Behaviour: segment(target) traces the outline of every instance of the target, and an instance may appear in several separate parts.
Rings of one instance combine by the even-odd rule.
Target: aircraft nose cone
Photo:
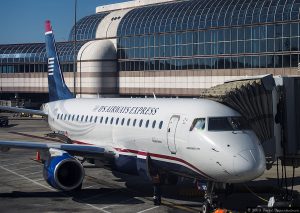
[[[244,180],[245,181],[254,179],[260,176],[264,172],[265,168],[265,159],[264,154],[260,151],[262,150],[247,150],[241,152],[237,154],[234,160],[234,165],[233,165],[235,173],[235,175],[239,177],[240,180]]]

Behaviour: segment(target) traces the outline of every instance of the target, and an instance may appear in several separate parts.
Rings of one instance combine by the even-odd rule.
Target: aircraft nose
[[[233,168],[234,166],[235,175],[238,176],[241,181],[245,181],[254,179],[262,175],[265,170],[265,158],[263,153],[262,150],[254,150],[250,149],[252,150],[248,150],[240,152],[236,155],[234,159],[234,163]]]

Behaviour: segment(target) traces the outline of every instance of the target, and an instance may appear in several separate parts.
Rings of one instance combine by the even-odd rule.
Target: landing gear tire
[[[155,206],[157,206],[161,205],[161,198],[154,196],[153,198],[153,202]]]
[[[212,209],[212,208],[209,202],[207,201],[205,201],[202,206],[202,212],[205,213],[210,213]]]

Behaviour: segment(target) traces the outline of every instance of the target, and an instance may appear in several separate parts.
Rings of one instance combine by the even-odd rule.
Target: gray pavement
[[[199,212],[201,209],[202,193],[197,192],[194,188],[192,181],[188,180],[184,180],[176,186],[163,186],[163,205],[157,206],[152,205],[152,188],[150,184],[135,176],[121,174],[117,172],[113,172],[102,168],[98,168],[91,164],[85,163],[86,177],[83,184],[83,190],[79,192],[69,193],[60,192],[53,189],[44,181],[42,173],[43,165],[34,160],[36,152],[30,150],[18,150],[14,149],[6,153],[0,152],[0,212],[94,212],[150,212]],[[258,179],[245,184],[240,184],[235,186],[233,194],[224,198],[224,207],[240,212],[245,210],[249,207],[254,207],[258,205],[265,205],[268,198],[273,194],[278,192],[275,166],[270,171],[266,171],[264,175]],[[10,125],[6,128],[0,128],[0,140],[46,141],[50,140],[44,135],[51,131],[45,121],[38,119],[23,119],[21,120],[10,120]],[[296,169],[296,174],[294,192],[295,195],[300,192],[300,169]],[[288,182],[290,188],[292,171],[289,167],[287,170]]]

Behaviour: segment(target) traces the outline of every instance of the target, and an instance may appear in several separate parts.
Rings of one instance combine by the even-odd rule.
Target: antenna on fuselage
[[[156,101],[156,96],[154,92],[153,91],[153,96]]]

